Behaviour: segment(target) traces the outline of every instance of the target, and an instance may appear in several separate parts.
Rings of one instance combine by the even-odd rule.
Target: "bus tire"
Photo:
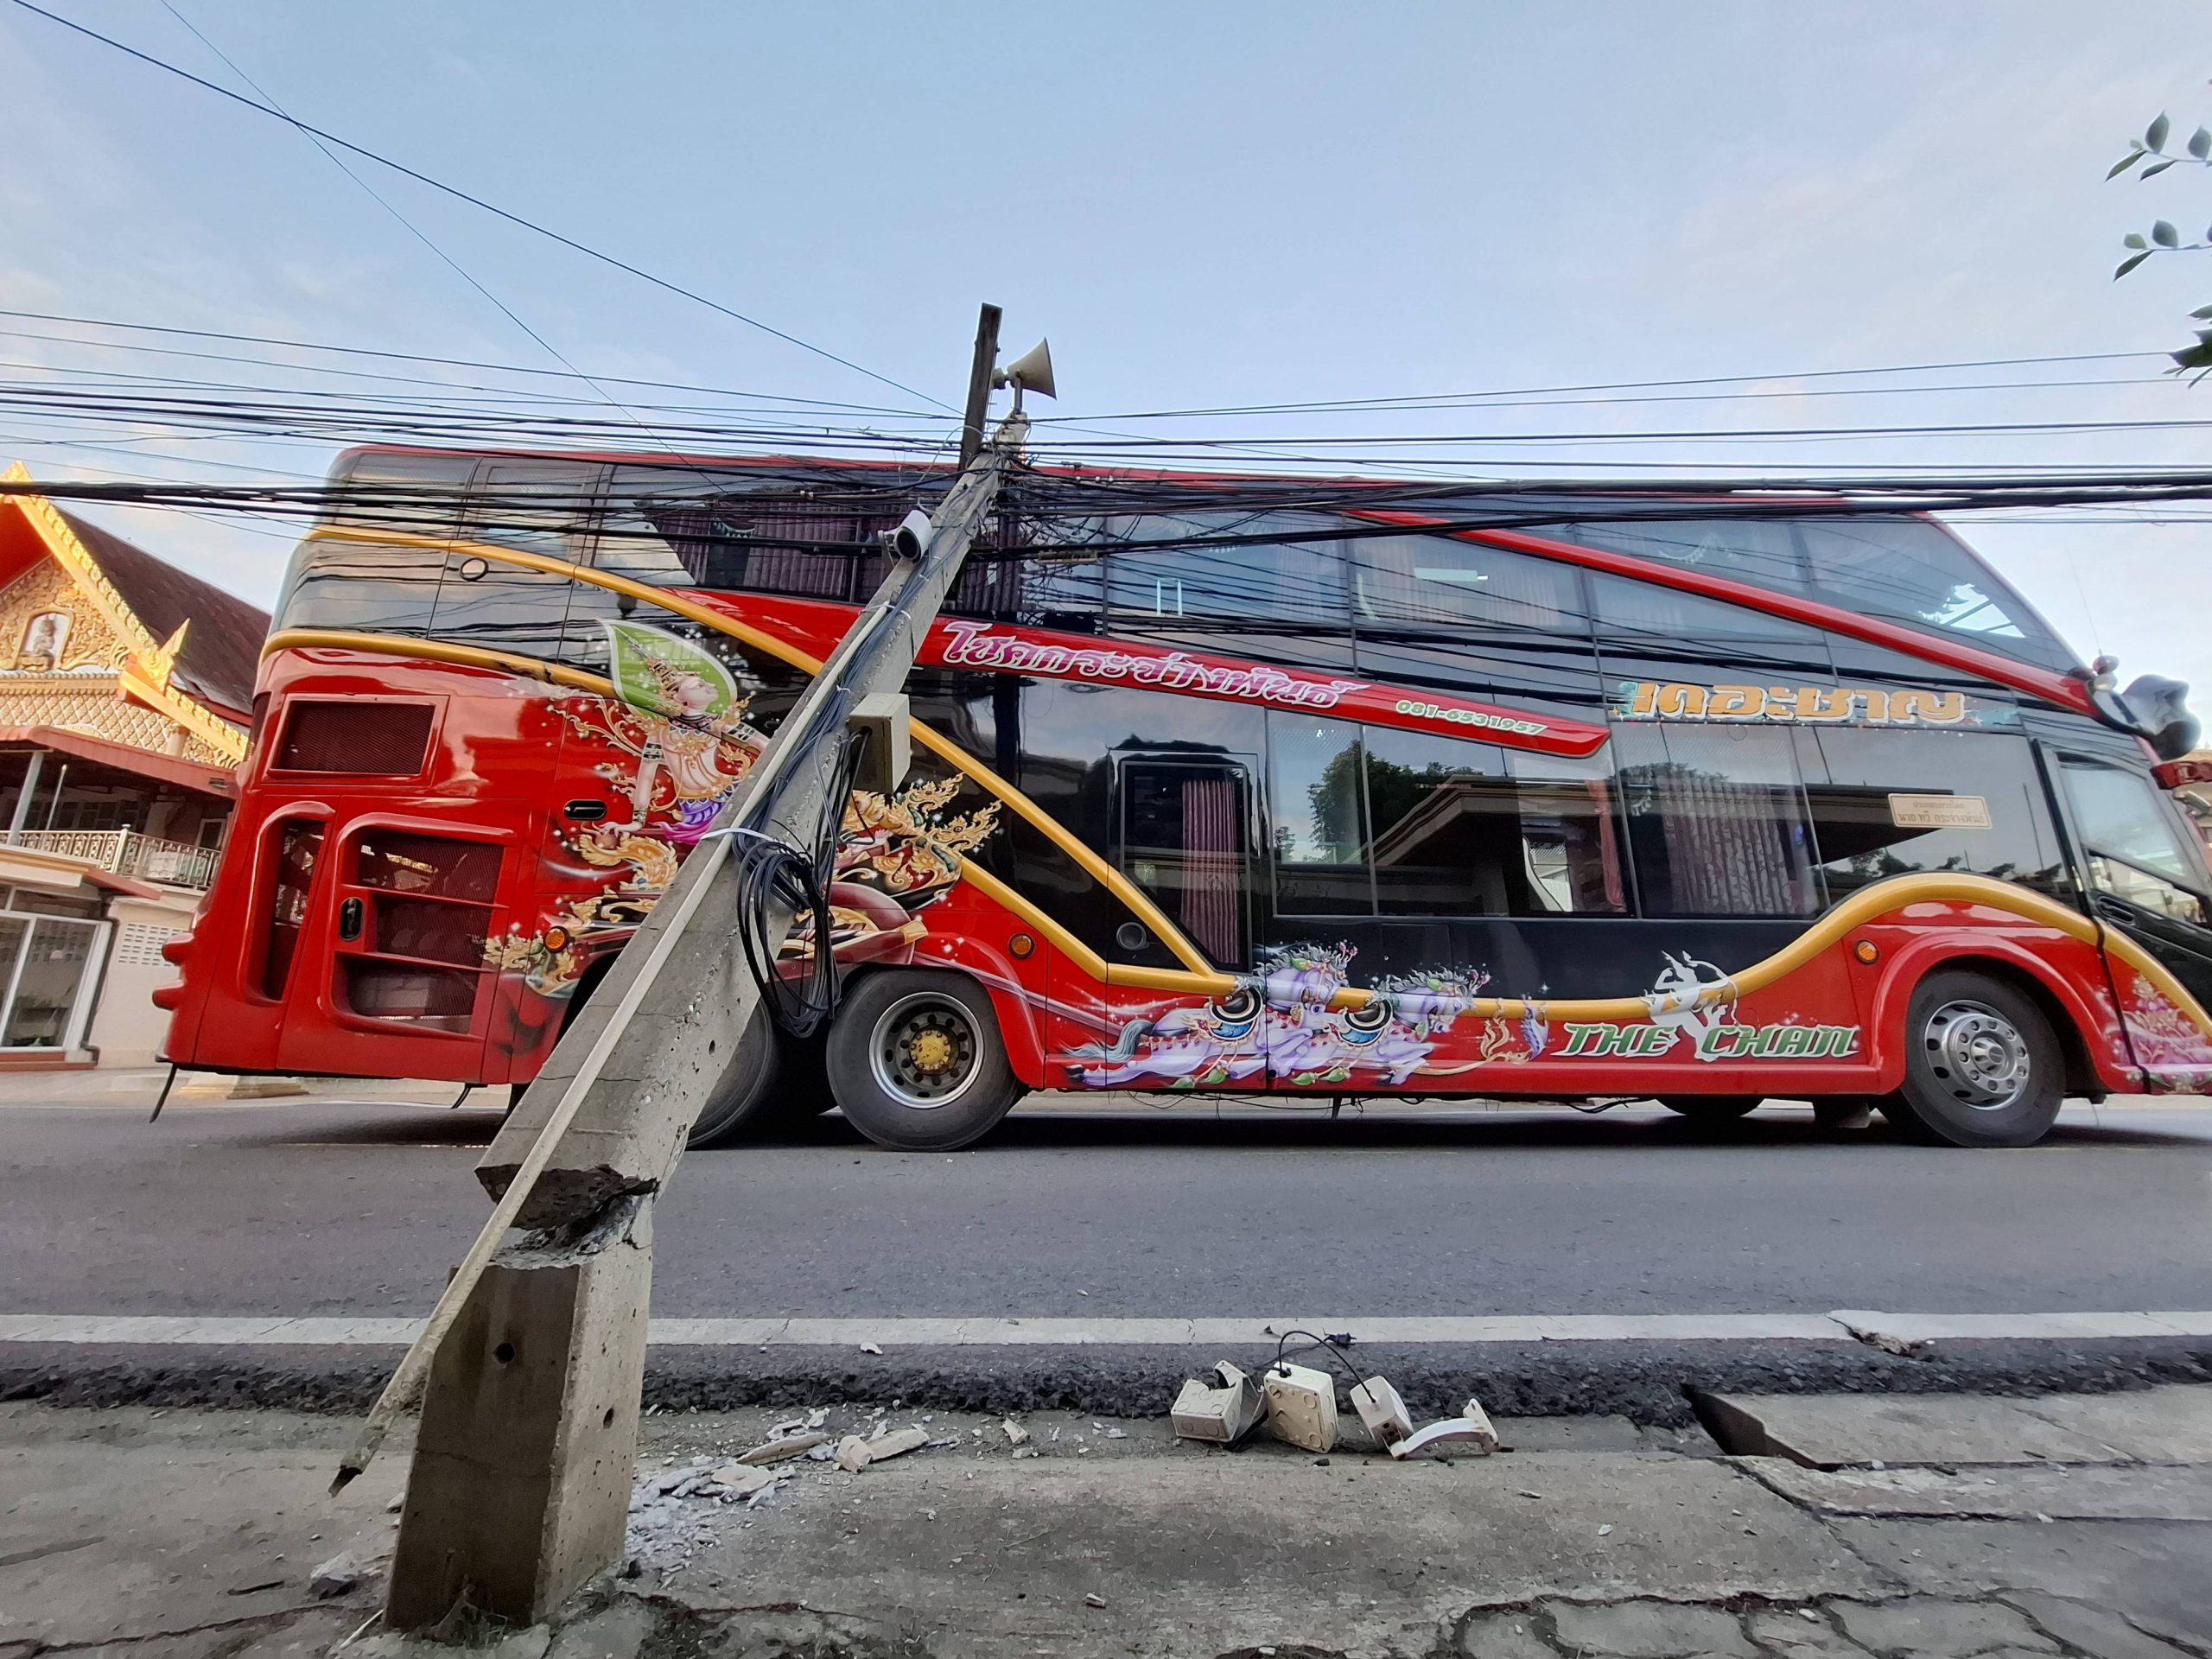
[[[1695,1122],[1712,1124],[1731,1122],[1745,1117],[1764,1103],[1764,1097],[1726,1096],[1677,1096],[1656,1097],[1661,1106]]]
[[[2028,997],[2005,983],[1971,971],[1947,970],[1930,974],[1913,989],[1905,1021],[1905,1075],[1902,1087],[1883,1103],[1885,1114],[1907,1137],[1927,1143],[1967,1147],[2023,1147],[2044,1136],[2058,1112],[2063,1092],[2063,1054],[2046,1018]]]
[[[1024,1092],[1008,1061],[989,998],[976,982],[957,974],[900,969],[880,970],[859,981],[836,1015],[826,1050],[829,1083],[847,1120],[875,1144],[899,1151],[950,1151],[969,1145],[995,1128]]]
[[[713,1091],[697,1116],[686,1140],[689,1149],[702,1149],[727,1144],[749,1128],[774,1116],[785,1072],[779,1033],[765,1005],[756,1004],[752,1016],[734,1046]]]

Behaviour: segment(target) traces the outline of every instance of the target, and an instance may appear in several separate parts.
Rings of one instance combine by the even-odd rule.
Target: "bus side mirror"
[[[2177,761],[2197,746],[2201,726],[2187,708],[2187,683],[2158,676],[2144,675],[2131,682],[2120,695],[2139,732],[2148,740],[2160,760]]]

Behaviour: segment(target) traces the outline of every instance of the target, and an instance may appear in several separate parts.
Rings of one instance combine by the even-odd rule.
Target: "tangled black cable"
[[[804,1039],[822,1028],[835,1012],[840,993],[830,894],[844,808],[861,761],[865,734],[853,733],[836,741],[820,826],[811,846],[802,847],[769,835],[742,835],[740,842],[739,941],[747,966],[772,1020],[789,1034]],[[772,925],[775,915],[791,913],[792,932],[810,926],[811,948],[804,970],[789,977],[779,970],[785,935]]]
[[[1319,1350],[1340,1366],[1353,1386],[1362,1386],[1362,1382],[1346,1351],[1357,1339],[1350,1333],[1322,1334],[1295,1326],[1280,1332],[1277,1354],[1268,1370],[1281,1370],[1293,1353],[1300,1357]],[[1295,1351],[1289,1351],[1290,1339],[1300,1337],[1310,1339]]]

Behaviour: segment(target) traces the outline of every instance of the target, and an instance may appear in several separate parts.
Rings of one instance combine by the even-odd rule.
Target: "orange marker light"
[[[1856,942],[1853,947],[1853,953],[1858,961],[1865,964],[1872,964],[1878,960],[1879,954],[1878,946],[1871,940],[1862,939]]]

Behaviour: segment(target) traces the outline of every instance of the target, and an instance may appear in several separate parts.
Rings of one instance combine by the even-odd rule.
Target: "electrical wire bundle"
[[[861,759],[865,734],[849,733],[836,741],[828,763],[830,779],[817,830],[810,845],[800,845],[770,834],[739,832],[738,942],[769,1015],[779,1027],[795,1038],[806,1039],[823,1028],[835,1012],[842,987],[834,950],[834,914],[830,897],[843,810]],[[787,977],[780,969],[785,939],[808,941],[809,952],[803,973]],[[788,935],[775,930],[774,918],[783,913],[794,918]]]

